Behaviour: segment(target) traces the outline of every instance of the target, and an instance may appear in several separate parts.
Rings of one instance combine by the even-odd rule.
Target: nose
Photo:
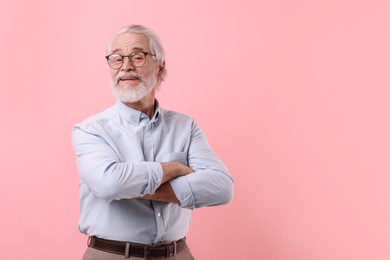
[[[129,57],[124,57],[122,67],[121,65],[121,70],[125,71],[134,70],[135,68],[133,64],[132,63],[132,62]]]

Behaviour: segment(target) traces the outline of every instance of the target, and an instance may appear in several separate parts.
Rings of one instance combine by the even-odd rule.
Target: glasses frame
[[[137,51],[125,56],[115,53],[110,54],[106,56],[105,57],[110,68],[115,69],[113,70],[118,70],[123,66],[124,60],[127,57],[131,63],[132,63],[134,67],[142,67],[146,62],[147,55],[149,55],[154,57],[157,55],[148,52],[138,51]],[[122,62],[120,66],[118,67],[111,67],[109,59],[111,55],[116,55],[121,56],[122,60]],[[142,53],[145,55],[145,59],[142,65],[135,65],[134,61],[132,59],[137,53]]]

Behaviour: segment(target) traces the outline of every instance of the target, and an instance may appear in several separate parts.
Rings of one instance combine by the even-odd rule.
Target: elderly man
[[[106,57],[112,78],[112,91],[118,100],[115,105],[96,115],[92,116],[75,126],[72,132],[73,147],[77,157],[77,165],[80,178],[80,209],[79,230],[89,236],[88,247],[82,259],[194,259],[186,243],[186,235],[191,222],[192,209],[201,207],[227,204],[233,198],[233,181],[227,169],[210,147],[202,131],[192,118],[176,112],[164,110],[155,98],[156,91],[166,75],[164,50],[157,35],[148,28],[138,25],[131,25],[118,31],[109,43]]]

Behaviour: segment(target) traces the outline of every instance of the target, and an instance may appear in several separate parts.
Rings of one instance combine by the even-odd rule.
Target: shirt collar
[[[118,100],[116,104],[120,114],[125,120],[134,125],[139,125],[142,120],[148,120],[149,122],[149,119],[146,114],[142,112],[127,106],[125,104]],[[151,122],[155,123],[159,120],[161,113],[161,109],[157,100],[155,100],[155,111],[154,115],[150,121]]]

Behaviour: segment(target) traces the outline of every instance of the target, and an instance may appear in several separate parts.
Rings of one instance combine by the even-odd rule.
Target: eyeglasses
[[[147,55],[156,56],[156,55],[146,52],[137,51],[130,54],[131,55],[124,56],[117,54],[111,54],[106,56],[107,61],[109,66],[113,69],[118,70],[123,65],[124,59],[126,56],[132,62],[133,66],[137,67],[141,67],[145,64]]]

